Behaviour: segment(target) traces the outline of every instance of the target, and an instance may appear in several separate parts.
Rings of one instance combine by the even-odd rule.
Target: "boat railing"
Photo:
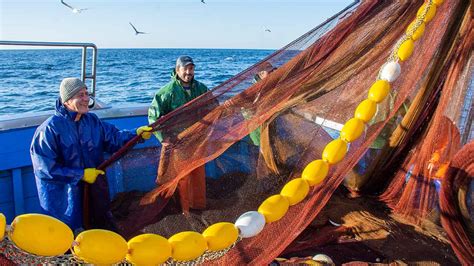
[[[82,48],[81,74],[81,79],[85,84],[87,79],[91,80],[91,85],[89,91],[90,96],[94,99],[96,90],[96,75],[97,53],[97,46],[92,43],[81,43],[59,42],[45,42],[23,41],[6,41],[0,40],[0,46],[6,45],[7,46],[29,46],[52,47],[75,47]],[[89,74],[86,70],[87,64],[87,56],[88,49],[92,50],[91,64],[90,62],[91,70]]]

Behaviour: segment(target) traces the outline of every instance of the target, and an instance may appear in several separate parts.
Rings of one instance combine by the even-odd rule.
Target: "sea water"
[[[179,55],[188,55],[193,58],[196,66],[195,78],[205,84],[209,88],[213,88],[271,54],[273,50],[221,49],[100,49],[98,52],[96,98],[105,103],[112,106],[131,105],[135,103],[150,103],[155,92],[169,81],[171,72]],[[64,77],[81,77],[82,49],[37,49],[35,50],[0,50],[0,115],[7,115],[54,110],[54,104],[59,92],[59,84]],[[89,63],[87,69],[90,75],[91,68]],[[89,58],[92,51],[88,50]]]

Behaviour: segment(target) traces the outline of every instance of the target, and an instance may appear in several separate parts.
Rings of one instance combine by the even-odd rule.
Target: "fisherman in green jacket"
[[[148,118],[150,125],[158,120],[161,116],[165,115],[197,97],[209,91],[208,88],[203,84],[194,79],[195,65],[191,57],[187,56],[180,56],[176,62],[176,66],[172,73],[170,82],[157,91],[149,108],[148,113]],[[205,209],[206,205],[206,194],[205,169],[204,165],[195,169],[185,177],[180,180],[178,184],[178,190],[179,198],[183,212],[187,213],[190,209]],[[162,144],[160,164],[158,170],[158,184],[162,182],[162,176],[168,166],[165,159],[167,150],[172,149],[169,145],[167,138],[171,138],[174,136],[165,135],[161,132],[156,131],[155,135]]]
[[[157,91],[149,108],[148,113],[148,120],[150,124],[154,123],[156,121],[162,116],[176,109],[195,98],[207,92],[208,88],[202,83],[194,79],[195,65],[191,57],[187,56],[180,56],[176,62],[176,66],[171,75],[171,81]],[[155,135],[162,143],[163,139],[161,132],[155,132]]]

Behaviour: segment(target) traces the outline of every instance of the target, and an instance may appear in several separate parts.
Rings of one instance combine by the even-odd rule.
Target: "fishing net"
[[[377,79],[380,69],[391,57],[394,48],[424,1],[386,1],[368,0],[353,4],[318,27],[207,93],[160,118],[152,126],[164,136],[162,146],[131,150],[139,138],[135,139],[101,166],[118,178],[108,183],[112,201],[109,214],[115,230],[127,238],[146,232],[159,234],[166,237],[188,230],[201,232],[210,225],[219,222],[233,222],[243,213],[257,209],[266,198],[279,192],[286,182],[299,177],[307,164],[319,158],[326,144],[339,136],[342,125],[352,117],[358,104],[366,98],[368,89]],[[375,117],[368,123],[363,135],[351,145],[343,162],[331,166],[328,176],[322,183],[311,188],[308,196],[300,203],[291,207],[281,220],[266,225],[259,235],[241,241],[217,262],[225,265],[247,263],[262,265],[267,263],[284,252],[303,231],[331,205],[342,210],[351,204],[331,204],[341,190],[359,199],[367,197],[389,208],[391,214],[411,225],[425,228],[429,222],[436,233],[431,237],[438,239],[447,261],[452,248],[462,263],[472,263],[472,146],[466,145],[472,138],[472,81],[472,7],[470,1],[446,0],[438,9],[433,20],[427,23],[424,36],[415,42],[415,51],[409,59],[401,63],[402,74],[392,85],[390,95],[378,107]],[[269,63],[276,68],[268,77],[254,83],[254,75]],[[259,142],[248,136],[259,130]]]

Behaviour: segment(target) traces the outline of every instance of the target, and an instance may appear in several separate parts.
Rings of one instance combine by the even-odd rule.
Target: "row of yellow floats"
[[[11,241],[19,248],[31,254],[47,257],[59,256],[71,249],[74,255],[85,262],[95,264],[113,264],[121,262],[125,259],[129,262],[139,265],[156,265],[161,264],[172,258],[176,261],[189,261],[197,258],[207,251],[220,251],[230,247],[238,238],[239,232],[235,224],[223,222],[215,224],[209,227],[201,234],[191,231],[182,232],[174,235],[168,239],[156,234],[142,234],[131,239],[127,242],[123,237],[114,232],[101,229],[95,229],[84,231],[75,238],[71,229],[63,222],[53,217],[41,214],[25,214],[17,216],[10,225],[10,229],[6,229],[6,220],[4,215],[0,213],[0,242],[4,237],[6,231]]]
[[[101,264],[108,264],[119,263],[125,259],[132,263],[142,265],[157,265],[165,262],[170,258],[176,261],[190,261],[200,257],[207,251],[220,251],[228,248],[237,241],[238,237],[244,238],[253,237],[262,231],[266,223],[275,222],[282,218],[290,207],[302,201],[307,195],[311,186],[319,185],[328,174],[330,166],[340,162],[345,156],[348,150],[348,145],[362,135],[368,122],[372,119],[376,112],[378,103],[382,102],[390,92],[390,83],[396,80],[402,71],[398,61],[404,61],[410,57],[414,48],[414,42],[423,35],[426,23],[430,21],[436,13],[436,7],[442,4],[443,0],[431,0],[424,3],[420,8],[417,14],[417,18],[408,26],[406,33],[395,46],[394,52],[386,64],[381,68],[378,78],[369,90],[367,99],[361,102],[355,110],[354,117],[347,121],[341,130],[339,138],[334,140],[327,144],[322,153],[322,159],[316,160],[308,164],[303,171],[301,178],[297,178],[290,181],[284,186],[279,194],[270,196],[260,206],[257,211],[250,211],[241,215],[234,224],[226,222],[217,223],[207,228],[202,234],[191,231],[182,232],[174,235],[168,239],[155,234],[142,234],[131,239],[127,242],[119,235],[111,231],[98,229],[88,230],[81,233],[74,239],[73,233],[67,225],[52,217],[40,214],[26,214],[17,216],[12,223],[8,235],[17,247],[29,253],[41,256],[58,256],[63,254],[72,247],[72,252],[79,258],[88,263]],[[4,215],[0,213],[0,240],[4,238],[6,223]]]

